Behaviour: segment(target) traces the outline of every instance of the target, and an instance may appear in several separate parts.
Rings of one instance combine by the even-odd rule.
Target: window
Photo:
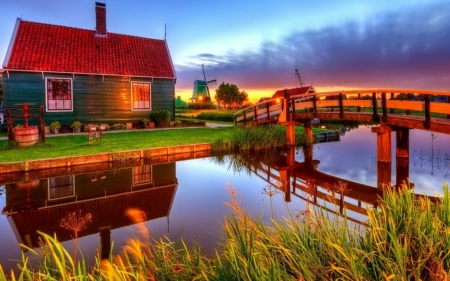
[[[74,182],[74,177],[72,176],[62,176],[64,177],[49,178],[48,181],[49,195],[48,193],[49,200],[53,200],[63,198],[69,197],[73,197],[75,195]]]
[[[62,78],[46,78],[46,105],[47,111],[56,111],[54,112],[63,111],[73,111],[73,102],[72,83],[72,79]]]
[[[150,83],[149,83],[132,82],[132,110],[150,110],[151,98],[150,87]]]
[[[143,165],[145,166],[141,166],[133,167],[133,185],[138,185],[150,183],[152,182],[152,166],[150,165]]]

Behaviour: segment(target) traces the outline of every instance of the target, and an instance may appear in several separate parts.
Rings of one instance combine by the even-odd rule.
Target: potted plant
[[[51,123],[49,127],[52,133],[57,134],[60,128],[61,128],[61,123],[60,125],[59,121],[55,121]]]
[[[82,127],[82,123],[78,121],[74,121],[70,127],[72,128],[74,133],[80,133],[81,127]]]
[[[145,118],[141,120],[142,123],[144,128],[149,128],[149,124],[150,120],[147,118]]]

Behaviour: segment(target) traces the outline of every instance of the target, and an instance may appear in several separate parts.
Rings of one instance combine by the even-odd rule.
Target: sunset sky
[[[207,79],[217,79],[219,83],[211,88],[212,92],[222,81],[232,83],[249,93],[251,101],[255,102],[262,96],[270,96],[278,89],[296,87],[294,68],[299,70],[305,84],[312,85],[319,90],[361,88],[409,88],[443,90],[450,90],[450,0],[332,0],[307,1],[297,0],[270,1],[266,0],[226,1],[175,0],[145,1],[132,0],[124,1],[114,0],[102,1],[106,3],[107,15],[107,28],[109,32],[163,39],[166,23],[168,43],[177,74],[176,94],[186,100],[191,97],[194,79],[203,79],[201,64],[205,65]],[[94,0],[0,0],[0,63],[4,58],[16,20],[19,16],[24,20],[95,30]]]

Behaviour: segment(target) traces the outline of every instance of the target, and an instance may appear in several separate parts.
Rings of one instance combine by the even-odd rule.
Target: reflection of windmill
[[[212,85],[216,84],[217,80],[215,79],[207,81],[206,78],[204,67],[202,63],[202,68],[203,72],[204,80],[195,80],[194,82],[193,95],[191,99],[194,102],[202,102],[200,103],[211,101],[211,98],[208,85]]]

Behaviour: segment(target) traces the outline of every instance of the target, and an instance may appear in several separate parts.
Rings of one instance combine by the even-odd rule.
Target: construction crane
[[[302,82],[302,78],[298,70],[299,69],[295,69],[295,73],[297,85],[297,89],[299,87],[303,87],[304,85],[303,80]]]

